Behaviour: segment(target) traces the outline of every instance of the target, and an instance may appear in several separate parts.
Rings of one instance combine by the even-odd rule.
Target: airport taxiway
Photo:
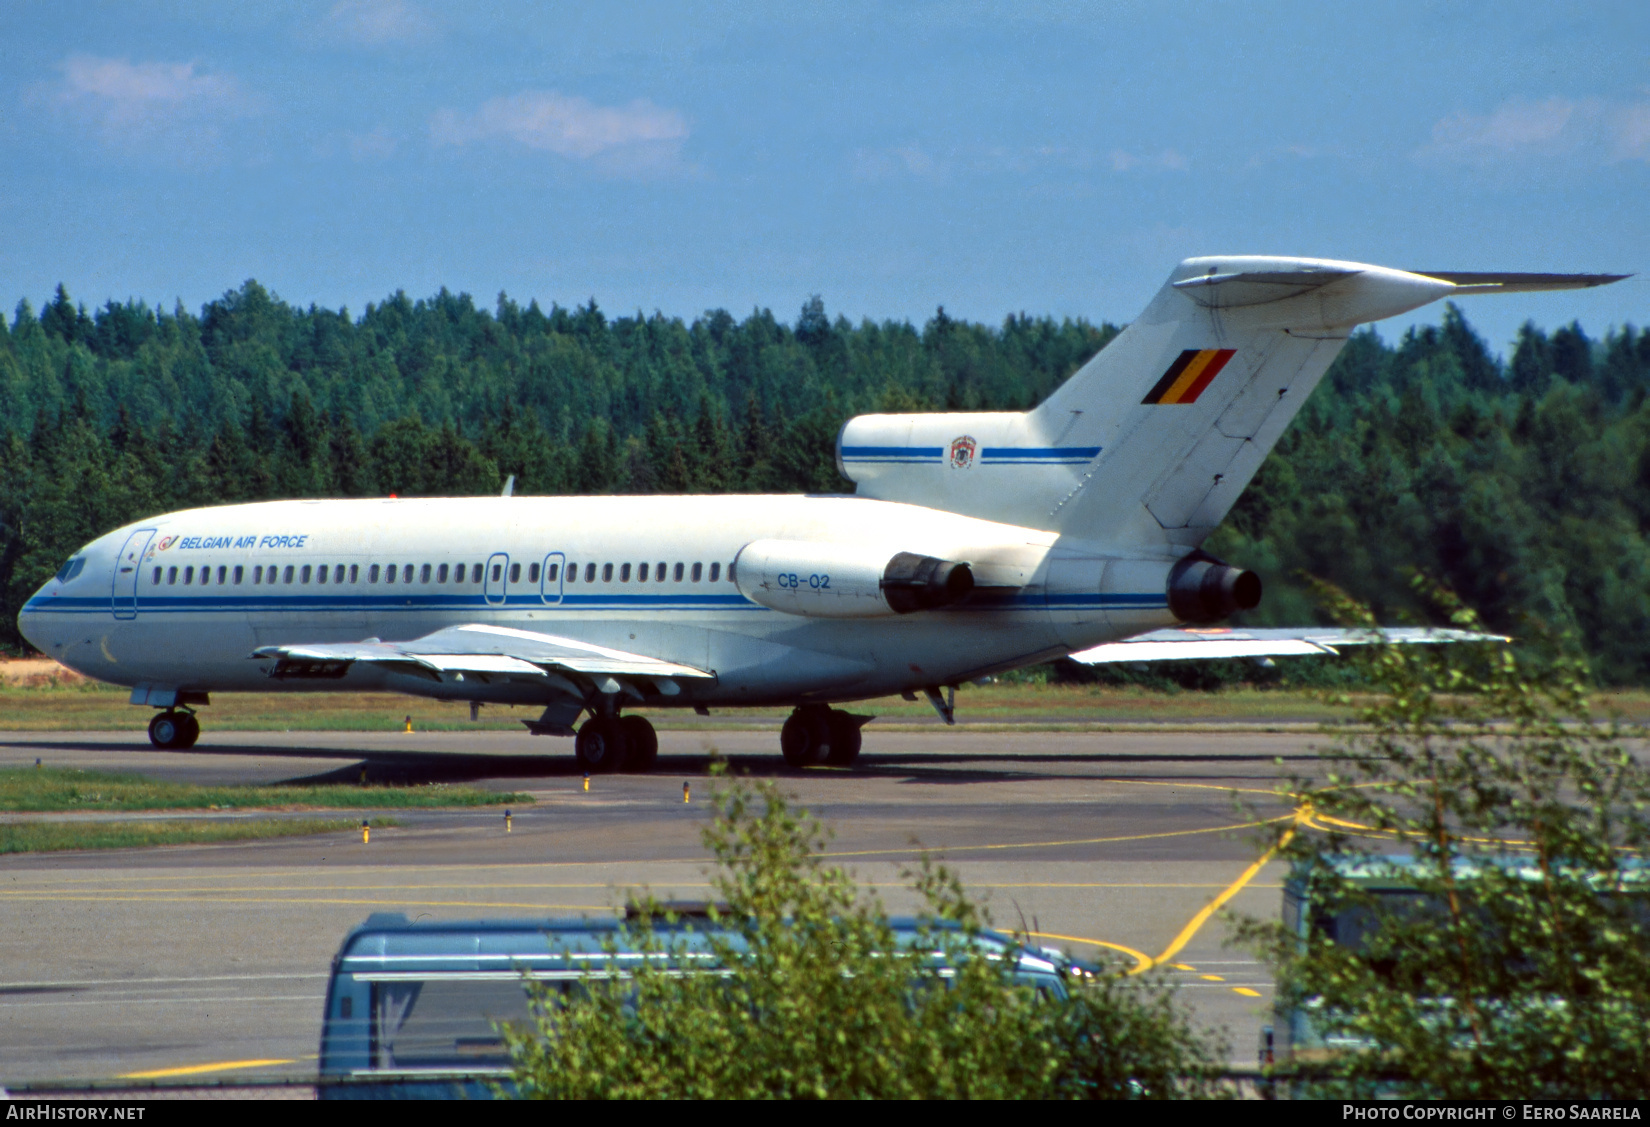
[[[827,852],[875,886],[893,912],[916,906],[900,875],[926,850],[955,868],[1002,927],[1023,927],[1082,953],[1158,959],[1204,1025],[1226,1028],[1234,1062],[1247,1064],[1270,1002],[1271,980],[1250,952],[1227,946],[1224,913],[1205,910],[1219,898],[1229,910],[1269,919],[1278,912],[1281,865],[1255,867],[1267,820],[1290,817],[1290,803],[1275,791],[1281,772],[1310,769],[1323,736],[1310,731],[977,731],[871,726],[856,770],[786,771],[768,731],[663,731],[656,773],[593,777],[588,792],[564,742],[508,733],[208,733],[192,752],[155,752],[134,733],[0,734],[0,763],[136,770],[150,777],[202,783],[330,781],[464,781],[533,795],[534,803],[513,808],[508,834],[499,808],[394,812],[400,827],[356,833],[206,846],[6,856],[0,866],[0,1081],[313,1071],[327,966],[345,932],[374,910],[433,917],[562,915],[611,911],[637,888],[665,897],[702,898],[709,893],[707,856],[699,840],[712,781],[705,772],[714,754],[736,773],[777,779],[834,832]]]

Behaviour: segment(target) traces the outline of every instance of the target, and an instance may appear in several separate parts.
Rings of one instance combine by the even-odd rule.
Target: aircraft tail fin
[[[1193,549],[1219,524],[1357,326],[1407,311],[1455,293],[1574,288],[1617,280],[1610,275],[1420,274],[1350,262],[1300,258],[1210,257],[1182,261],[1142,315],[1032,412],[869,416],[850,419],[839,438],[838,463],[863,494],[1068,534],[1123,549],[1177,555]]]

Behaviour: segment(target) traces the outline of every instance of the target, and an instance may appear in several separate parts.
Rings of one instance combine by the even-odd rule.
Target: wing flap
[[[1070,659],[1083,664],[1336,654],[1340,647],[1373,644],[1441,644],[1471,642],[1510,642],[1505,636],[1442,628],[1387,628],[1376,630],[1321,628],[1208,629],[1165,629],[1098,646],[1069,655]]]
[[[323,667],[334,668],[341,663],[368,662],[401,672],[441,679],[447,674],[518,676],[545,676],[548,672],[571,673],[602,680],[601,691],[615,691],[604,686],[614,677],[640,677],[660,682],[714,678],[711,672],[645,655],[612,649],[564,637],[484,624],[471,624],[447,628],[415,640],[396,643],[370,642],[259,647],[252,657],[277,660],[272,676],[312,676],[306,670]],[[669,696],[677,689],[673,683],[660,689]]]

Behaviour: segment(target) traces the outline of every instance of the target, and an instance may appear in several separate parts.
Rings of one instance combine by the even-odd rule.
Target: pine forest
[[[126,522],[173,509],[271,498],[495,493],[512,473],[518,493],[849,492],[834,463],[834,438],[845,418],[869,411],[1022,410],[1036,403],[1119,332],[1118,326],[1014,314],[995,327],[936,314],[925,323],[831,320],[817,297],[790,324],[761,309],[740,320],[720,309],[688,321],[659,314],[609,317],[596,307],[523,307],[501,294],[491,311],[446,290],[424,301],[399,293],[361,313],[288,305],[252,280],[195,313],[111,302],[90,313],[60,288],[37,315],[26,301],[0,330],[0,643],[18,649],[17,609],[78,545]],[[1409,579],[1417,570],[1449,587],[1501,631],[1554,631],[1584,653],[1601,685],[1650,683],[1650,331],[1619,327],[1592,338],[1576,323],[1548,332],[1526,323],[1508,357],[1497,355],[1451,304],[1438,325],[1410,331],[1393,346],[1368,329],[1356,335],[1209,546],[1213,553],[1262,573],[1269,593],[1252,623],[1301,624],[1319,620],[1308,576],[1334,582],[1389,622],[1428,620]]]

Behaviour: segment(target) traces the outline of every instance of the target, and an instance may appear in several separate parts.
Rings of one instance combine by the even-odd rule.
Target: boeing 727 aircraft
[[[524,497],[284,501],[185,510],[119,528],[85,546],[24,605],[19,627],[38,649],[90,677],[132,687],[131,703],[158,708],[148,732],[156,747],[191,747],[200,731],[195,711],[215,691],[392,690],[444,700],[542,707],[532,732],[573,737],[576,757],[590,771],[649,768],[658,748],[652,725],[626,708],[794,705],[779,742],[789,764],[853,763],[864,719],[832,706],[892,693],[925,693],[948,723],[956,684],[1062,656],[1093,662],[1325,652],[1365,638],[1329,630],[1210,632],[1176,627],[1214,623],[1260,601],[1260,579],[1201,550],[1356,327],[1454,295],[1580,288],[1617,281],[1622,276],[1409,272],[1348,262],[1278,257],[1209,257],[1184,260],[1140,317],[1031,412],[856,416],[841,429],[836,456],[856,495]],[[1460,640],[1448,632],[1409,631],[1397,641]]]

